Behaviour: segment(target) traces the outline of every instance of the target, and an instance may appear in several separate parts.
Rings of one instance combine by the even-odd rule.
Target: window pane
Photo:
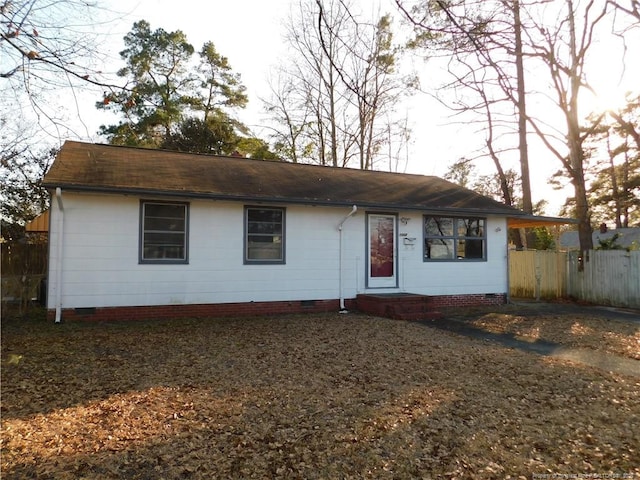
[[[454,259],[454,243],[453,239],[440,239],[430,238],[425,240],[425,258],[432,259]]]
[[[248,258],[252,260],[282,260],[282,250],[281,237],[249,236],[247,248],[248,252]]]
[[[249,235],[249,242],[253,242],[263,244],[267,243],[272,244],[281,244],[281,236],[261,235]]]
[[[146,217],[144,221],[144,230],[165,231],[176,231],[183,232],[185,229],[185,223],[184,218],[177,219],[169,218],[150,217]]]
[[[186,247],[187,237],[186,233],[187,205],[154,203],[143,203],[143,212],[142,253],[142,260],[186,260]]]
[[[248,233],[253,234],[282,234],[282,216],[283,212],[281,210],[265,209],[247,209]]]
[[[262,260],[271,261],[284,260],[283,242],[284,226],[284,209],[274,208],[246,208],[246,228],[247,232],[246,247],[246,260]]]
[[[185,205],[154,204],[146,203],[145,206],[145,216],[148,217],[177,218],[179,219],[184,217]]]
[[[185,259],[185,250],[183,246],[171,246],[151,245],[147,245],[144,247],[143,258],[148,260],[163,259]]]
[[[248,224],[248,233],[253,234],[282,234],[282,223],[254,222],[250,221]]]
[[[184,233],[173,233],[169,232],[157,233],[145,233],[145,245],[163,245],[184,246]]]
[[[282,211],[273,209],[256,209],[250,208],[247,213],[248,215],[248,220],[251,222],[282,222]]]
[[[453,218],[437,217],[427,217],[425,220],[425,234],[428,236],[453,236]]]
[[[462,259],[482,259],[484,256],[484,244],[483,240],[474,240],[469,239],[465,240],[458,240],[457,258]]]
[[[458,236],[475,237],[484,237],[484,219],[471,218],[473,219],[458,219]]]

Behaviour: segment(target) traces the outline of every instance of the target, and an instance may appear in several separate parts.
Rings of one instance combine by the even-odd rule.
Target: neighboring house
[[[599,242],[609,241],[616,235],[618,235],[614,243],[618,248],[631,248],[640,246],[640,228],[622,228],[610,230],[604,226],[592,232],[593,245],[596,250],[602,244]],[[563,232],[560,236],[560,245],[562,249],[571,250],[579,250],[580,246],[578,232],[576,231]]]
[[[357,295],[410,293],[431,296],[442,305],[504,303],[508,296],[507,231],[511,221],[545,221],[436,177],[182,153],[66,141],[43,182],[53,195],[50,216],[50,253],[47,307],[57,320],[86,315],[96,319],[220,315],[336,310],[355,307]]]

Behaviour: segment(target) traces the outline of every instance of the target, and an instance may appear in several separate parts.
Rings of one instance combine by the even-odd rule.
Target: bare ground
[[[50,325],[40,322],[2,323],[2,478],[85,479],[264,478],[525,478],[547,473],[640,477],[640,386],[637,378],[616,375],[571,362],[529,354],[412,323],[353,314],[273,317],[269,318],[182,320],[128,323]],[[518,329],[519,333],[637,357],[638,325],[571,317],[533,319],[511,311],[477,312],[477,322],[489,328]]]

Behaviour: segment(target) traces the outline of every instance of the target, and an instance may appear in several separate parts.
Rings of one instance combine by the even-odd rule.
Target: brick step
[[[390,318],[402,320],[410,320],[433,319],[441,317],[441,313],[435,311],[429,306],[428,302],[409,302],[405,303],[399,303],[387,305],[386,314],[385,316]]]
[[[358,309],[366,313],[395,319],[408,320],[419,320],[433,318],[439,318],[439,312],[433,312],[430,297],[416,294],[362,294],[357,296],[357,303]]]
[[[402,313],[396,313],[390,318],[397,320],[413,321],[422,320],[438,320],[443,318],[443,315],[440,311],[433,311],[424,312]]]
[[[431,310],[431,306],[427,303],[399,303],[395,304],[391,304],[387,305],[386,310],[392,313],[399,312],[412,313],[416,313],[425,312]]]

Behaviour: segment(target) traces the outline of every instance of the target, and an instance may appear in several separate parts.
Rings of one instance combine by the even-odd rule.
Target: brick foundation
[[[148,306],[108,307],[88,308],[62,309],[62,321],[102,321],[125,320],[142,320],[176,318],[230,317],[287,314],[338,312],[339,308],[339,299],[329,300],[289,301],[275,302],[255,302],[212,304],[192,304]],[[430,309],[480,306],[501,305],[506,303],[506,294],[472,294],[470,295],[450,295],[428,296],[428,305]],[[357,301],[369,313],[385,316],[386,311],[378,311],[364,306],[362,298]],[[349,310],[357,310],[356,299],[347,299],[344,304]],[[50,309],[47,316],[51,320],[55,319],[55,310]]]
[[[435,308],[464,307],[503,305],[507,303],[507,296],[506,292],[501,294],[479,294],[457,295],[451,295],[429,296],[431,306]]]
[[[176,318],[234,317],[284,314],[316,313],[335,312],[339,311],[339,300],[318,300],[296,301],[231,303],[215,304],[191,304],[147,306],[102,307],[94,308],[68,308],[62,310],[62,321],[103,321],[126,320],[142,320]],[[55,319],[55,310],[50,309],[47,313],[50,320]],[[354,300],[346,300],[346,307],[351,308],[354,304]]]

